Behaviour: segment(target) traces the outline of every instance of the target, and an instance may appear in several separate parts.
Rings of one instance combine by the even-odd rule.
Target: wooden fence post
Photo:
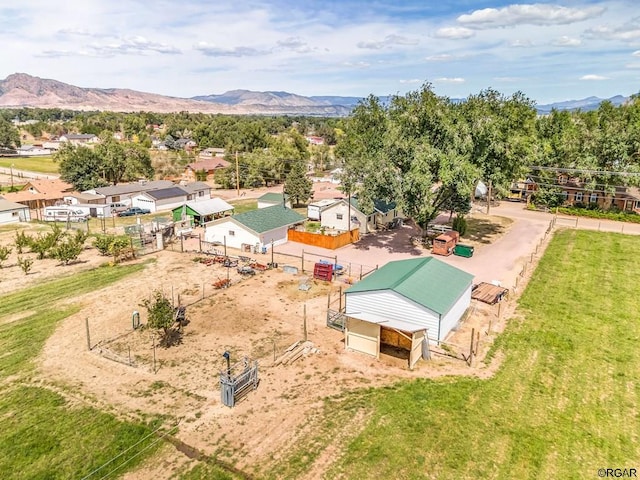
[[[306,308],[306,304],[304,304],[303,307],[303,337],[305,342],[306,342],[308,338],[307,331],[307,323]]]
[[[304,250],[302,250],[301,257],[301,270],[303,274],[304,272]]]
[[[152,335],[153,343],[153,372],[155,375],[156,371],[156,350],[155,335],[156,334]]]
[[[468,364],[471,368],[473,365],[474,345],[475,329],[476,328],[472,328],[470,346],[468,362]]]
[[[85,318],[86,331],[87,345],[88,350],[91,350],[90,333],[89,326],[89,322],[88,318],[89,317]]]
[[[198,235],[199,243],[199,253],[202,253],[202,240],[200,232]]]
[[[184,251],[183,236],[184,235],[180,235],[180,241],[181,253],[185,252]]]

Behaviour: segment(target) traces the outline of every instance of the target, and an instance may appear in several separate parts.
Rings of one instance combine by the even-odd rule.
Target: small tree
[[[305,174],[304,161],[297,161],[294,162],[291,170],[286,178],[284,190],[292,199],[292,203],[296,206],[307,201],[312,195],[313,187],[313,183]]]
[[[174,309],[168,298],[160,290],[155,290],[150,298],[143,301],[141,305],[147,309],[148,317],[148,326],[155,329],[162,330],[161,344],[168,347],[172,342],[172,326],[174,322]]]
[[[23,248],[29,246],[31,242],[31,237],[23,231],[17,231],[15,237],[15,244],[17,251],[17,253],[22,254],[23,252]]]
[[[63,265],[67,265],[72,262],[76,260],[84,248],[82,244],[78,242],[74,239],[68,239],[60,243],[51,249],[51,255],[52,257],[59,260]]]
[[[19,266],[27,276],[32,267],[33,263],[33,259],[29,257],[18,257],[17,261]]]
[[[454,220],[453,222],[452,229],[460,234],[461,237],[465,235],[467,228],[467,221],[464,216],[460,215],[457,215]]]
[[[12,251],[12,249],[8,247],[4,246],[0,246],[0,268],[2,268],[2,263],[7,260]]]
[[[44,259],[58,243],[64,234],[61,229],[56,223],[52,227],[52,231],[44,235],[40,234],[37,237],[29,239],[29,246],[31,251],[38,254],[38,259]]]
[[[119,236],[109,235],[97,235],[94,245],[103,256],[112,255],[114,258],[114,262],[118,262],[118,258],[125,249],[130,248],[131,241],[127,236],[123,235]]]

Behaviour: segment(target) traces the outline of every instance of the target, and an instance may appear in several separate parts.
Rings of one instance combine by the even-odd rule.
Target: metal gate
[[[327,326],[334,329],[344,332],[345,328],[346,320],[346,315],[339,311],[328,309],[327,312]]]
[[[259,383],[258,370],[258,361],[251,362],[248,358],[244,358],[242,361],[237,363],[220,373],[221,402],[226,406],[232,407],[251,391],[256,389]],[[237,370],[241,372],[234,375]]]

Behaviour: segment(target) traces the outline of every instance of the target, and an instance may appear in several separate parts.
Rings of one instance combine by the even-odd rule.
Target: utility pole
[[[493,181],[489,180],[488,185],[487,203],[487,207],[486,214],[489,215],[490,213],[490,206],[492,195],[492,182]]]
[[[236,179],[237,195],[239,198],[240,194],[239,171],[238,154],[237,150],[235,153],[236,173]]]

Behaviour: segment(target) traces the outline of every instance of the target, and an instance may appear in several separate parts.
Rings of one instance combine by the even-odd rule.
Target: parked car
[[[122,217],[140,215],[147,214],[151,213],[149,209],[145,209],[138,207],[132,207],[128,209],[119,213],[119,216]]]

